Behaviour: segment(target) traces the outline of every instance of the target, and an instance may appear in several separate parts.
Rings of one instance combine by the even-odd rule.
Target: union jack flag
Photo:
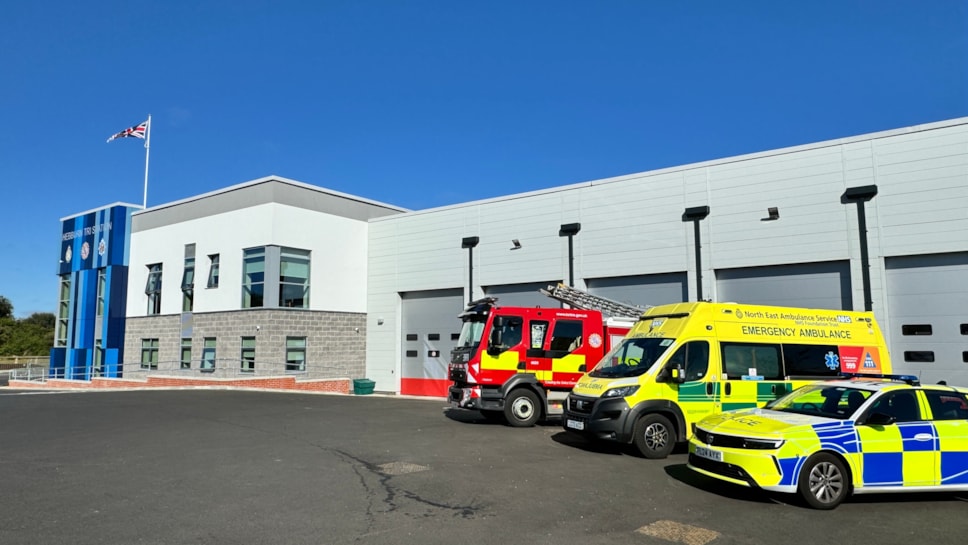
[[[118,138],[133,137],[145,140],[148,121],[146,121],[138,125],[128,128],[113,135],[106,141],[110,142]]]

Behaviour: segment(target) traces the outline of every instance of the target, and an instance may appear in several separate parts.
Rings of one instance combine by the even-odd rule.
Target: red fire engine
[[[567,304],[573,308],[544,308],[500,307],[496,298],[490,297],[470,302],[459,316],[463,323],[457,346],[452,353],[447,376],[453,383],[448,390],[452,408],[478,410],[487,420],[504,421],[515,427],[533,426],[540,419],[562,415],[564,399],[584,373],[596,364],[613,345],[622,339],[645,309],[599,297],[563,284],[540,290],[546,295]]]

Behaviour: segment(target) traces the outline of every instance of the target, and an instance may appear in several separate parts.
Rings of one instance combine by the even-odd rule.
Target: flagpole
[[[148,118],[145,142],[144,146],[146,150],[145,169],[144,186],[143,209],[147,208],[148,175],[150,145],[151,117],[150,113]]]

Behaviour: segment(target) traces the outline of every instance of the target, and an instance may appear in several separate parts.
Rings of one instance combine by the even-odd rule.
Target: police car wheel
[[[676,440],[675,430],[669,419],[660,414],[647,414],[637,420],[634,429],[633,443],[642,456],[651,459],[662,459],[667,457],[674,448]]]
[[[811,508],[827,510],[835,508],[847,497],[849,490],[849,475],[842,461],[837,457],[828,453],[818,453],[808,459],[801,471],[798,486],[798,490],[802,498]]]
[[[513,391],[509,394],[505,402],[504,415],[509,425],[513,427],[530,427],[535,425],[539,418],[541,413],[539,406],[539,398],[533,391],[522,388]]]

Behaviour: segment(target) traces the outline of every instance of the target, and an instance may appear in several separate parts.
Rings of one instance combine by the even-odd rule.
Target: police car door
[[[876,487],[927,486],[934,484],[936,475],[935,448],[937,437],[932,423],[924,420],[916,389],[904,389],[885,393],[876,400],[866,415],[878,413],[893,417],[895,421],[887,425],[864,424],[857,427],[862,457],[862,478],[864,486]]]
[[[938,435],[936,466],[938,472],[935,484],[963,486],[968,483],[968,459],[965,455],[968,443],[968,399],[963,393],[955,391],[926,389],[923,391],[932,413],[932,422]]]

